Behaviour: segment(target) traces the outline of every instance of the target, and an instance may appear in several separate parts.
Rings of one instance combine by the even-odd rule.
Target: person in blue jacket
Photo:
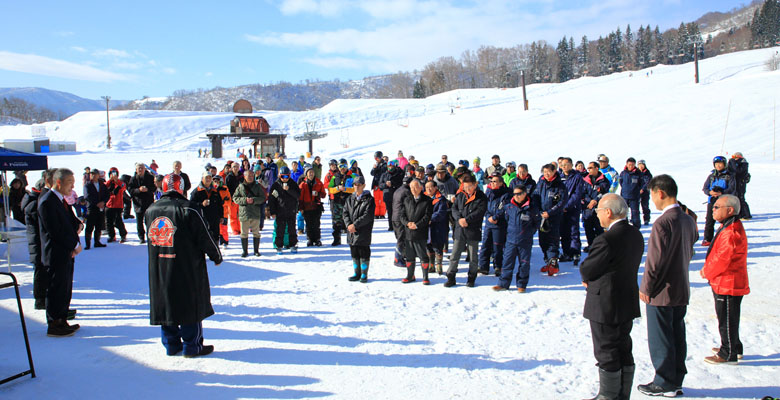
[[[567,190],[565,186],[558,175],[556,166],[551,163],[542,167],[543,176],[538,183],[532,198],[533,202],[538,205],[543,219],[539,231],[539,244],[544,256],[546,265],[540,270],[552,276],[559,272],[558,262],[559,257],[560,223],[564,209],[568,201]]]
[[[609,163],[609,159],[605,154],[600,154],[597,160],[599,164],[600,171],[604,174],[606,178],[610,183],[610,193],[616,193],[618,188],[618,173]]]
[[[529,279],[531,255],[534,235],[540,226],[541,216],[537,207],[532,201],[524,185],[518,185],[512,189],[511,200],[500,211],[507,223],[507,238],[504,253],[503,265],[498,283],[492,290],[499,291],[508,290],[512,280],[512,275],[517,265],[517,271],[515,277],[518,293],[525,293]]]
[[[438,189],[436,182],[432,180],[428,180],[425,185],[425,194],[432,199],[433,210],[430,221],[430,225],[428,245],[429,258],[433,257],[435,270],[439,275],[443,275],[443,253],[444,247],[448,240],[449,234],[449,220],[448,213],[449,209],[447,201]]]
[[[619,179],[621,190],[621,197],[625,200],[631,211],[631,216],[630,220],[631,224],[640,229],[641,227],[639,212],[640,192],[643,185],[642,174],[636,167],[636,161],[633,157],[629,157],[626,162],[626,166],[620,174]]]
[[[647,185],[653,177],[652,173],[649,170],[646,165],[645,160],[639,160],[637,163],[637,167],[640,171],[642,175],[642,186],[640,190],[640,205],[642,210],[643,218],[643,224],[648,225],[650,221],[651,211],[649,204],[650,193],[648,189],[647,190]]]
[[[521,185],[525,186],[527,192],[530,197],[534,193],[536,186],[536,182],[532,176],[528,173],[529,169],[527,164],[522,163],[518,165],[517,176],[511,181],[509,186],[512,190],[515,186]]]
[[[583,250],[583,252],[588,252],[590,246],[598,235],[604,233],[604,229],[601,226],[596,213],[596,209],[599,201],[604,195],[609,193],[610,187],[610,182],[600,170],[598,162],[590,162],[587,168],[589,174],[583,179],[585,187],[582,210],[582,219],[588,245]]]
[[[713,239],[714,229],[713,206],[719,197],[724,194],[735,194],[736,186],[736,181],[727,168],[727,161],[725,157],[721,156],[716,156],[713,160],[714,169],[705,181],[702,189],[705,195],[708,195],[707,212],[702,246],[708,246]]]
[[[490,270],[490,260],[493,259],[495,276],[500,276],[503,260],[503,252],[506,239],[506,222],[501,211],[505,204],[509,202],[511,198],[510,192],[504,184],[504,180],[502,176],[494,173],[490,178],[485,194],[487,198],[487,210],[485,214],[485,224],[482,237],[482,241],[479,252],[479,272],[485,275],[489,274]]]
[[[585,187],[581,175],[573,167],[573,160],[569,157],[563,157],[560,162],[561,172],[560,177],[567,189],[567,194],[568,200],[564,209],[561,221],[560,232],[562,255],[558,262],[565,262],[572,261],[576,267],[579,263],[581,250],[580,229],[579,221],[580,219],[583,195]]]

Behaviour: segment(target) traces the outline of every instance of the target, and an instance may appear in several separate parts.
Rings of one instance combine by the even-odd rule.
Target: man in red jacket
[[[743,347],[739,337],[739,322],[742,297],[750,292],[748,282],[747,265],[746,261],[747,253],[747,242],[745,230],[739,218],[740,212],[740,200],[734,195],[721,195],[713,206],[713,218],[722,224],[718,230],[707,252],[705,264],[700,273],[703,278],[709,281],[713,291],[721,341],[721,346],[712,349],[715,354],[703,360],[711,364],[736,364],[743,353]]]

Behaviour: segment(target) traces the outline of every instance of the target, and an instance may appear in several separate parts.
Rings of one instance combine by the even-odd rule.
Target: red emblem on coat
[[[162,216],[156,218],[151,225],[148,232],[148,238],[151,245],[163,247],[173,247],[173,237],[176,230],[176,227],[168,217]]]

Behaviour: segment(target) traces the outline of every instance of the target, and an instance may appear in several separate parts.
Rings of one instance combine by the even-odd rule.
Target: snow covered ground
[[[77,258],[73,300],[82,329],[71,339],[46,338],[44,313],[33,310],[31,266],[16,261],[12,268],[22,283],[23,300],[38,378],[26,377],[0,387],[0,398],[314,398],[318,397],[351,398],[581,398],[595,394],[597,377],[588,324],[580,315],[585,296],[576,268],[564,263],[559,276],[552,278],[533,272],[528,293],[493,293],[494,276],[479,276],[476,289],[465,288],[463,271],[455,288],[443,288],[444,279],[435,275],[432,286],[401,285],[402,270],[392,266],[393,237],[384,220],[376,220],[369,284],[346,282],[352,267],[346,247],[303,248],[298,255],[275,256],[270,247],[270,225],[265,226],[260,259],[242,259],[234,238],[222,266],[209,265],[215,316],[204,321],[205,341],[216,346],[214,355],[198,359],[165,356],[157,327],[148,326],[147,250],[134,237],[135,223],[127,220],[130,242],[87,251]],[[741,151],[752,165],[747,197],[755,218],[745,224],[750,244],[748,262],[752,293],[743,300],[741,333],[746,355],[737,367],[715,367],[702,362],[719,340],[711,290],[699,276],[705,250],[699,246],[690,273],[692,292],[687,318],[689,374],[684,385],[688,398],[741,398],[780,397],[780,310],[775,281],[780,259],[778,163],[772,160],[774,103],[780,84],[780,72],[764,71],[764,62],[775,50],[767,49],[727,55],[701,62],[702,84],[693,84],[693,65],[655,67],[651,70],[528,87],[531,110],[524,113],[520,89],[461,90],[421,100],[340,100],[314,112],[263,112],[273,128],[292,134],[303,132],[306,121],[316,121],[330,136],[315,142],[315,154],[356,159],[367,173],[374,150],[394,154],[399,148],[425,162],[436,162],[444,152],[454,161],[480,156],[486,166],[491,155],[529,164],[535,176],[540,165],[563,154],[588,161],[605,152],[619,169],[628,156],[645,159],[653,174],[669,173],[679,182],[682,200],[699,213],[703,222],[705,196],[700,191],[714,155]],[[198,176],[206,162],[221,164],[226,160],[197,159],[197,148],[206,148],[205,129],[226,126],[234,114],[130,111],[112,113],[113,150],[104,152],[105,112],[82,112],[63,122],[44,124],[51,139],[76,141],[81,152],[50,155],[49,165],[81,171],[86,166],[130,172],[135,161],[156,161],[165,169],[178,158],[192,177]],[[12,292],[3,289],[0,300],[0,377],[24,370],[26,359]],[[637,318],[632,335],[637,369],[636,384],[649,382],[653,373],[647,349],[645,320]],[[1,138],[29,136],[29,127],[0,127]],[[295,157],[306,149],[306,143],[289,140],[287,153]],[[542,266],[542,253],[535,246],[531,271]],[[330,239],[330,214],[323,219],[323,238]],[[226,155],[248,144],[239,142],[226,149]]]

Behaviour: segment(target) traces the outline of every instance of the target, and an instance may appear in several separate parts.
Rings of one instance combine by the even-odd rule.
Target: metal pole
[[[100,97],[106,101],[107,126],[107,148],[110,149],[111,147],[110,124],[109,126],[109,102],[111,98],[110,96],[102,96]]]
[[[776,97],[774,100],[774,104],[773,125],[773,161],[775,161],[775,157],[776,139]]]
[[[309,154],[312,155],[313,153],[313,140],[309,140]]]
[[[695,71],[695,83],[698,84],[699,82],[699,65],[698,60],[699,62],[698,51],[698,44],[694,42],[694,51]]]
[[[721,150],[720,152],[721,156],[724,152],[726,136],[727,129],[730,113],[731,105],[732,101],[730,100],[725,127],[724,128],[724,132]]]
[[[526,95],[526,86],[525,75],[524,71],[521,71],[521,79],[523,96],[524,108],[525,111],[528,111],[529,107],[528,108],[528,103]]]

